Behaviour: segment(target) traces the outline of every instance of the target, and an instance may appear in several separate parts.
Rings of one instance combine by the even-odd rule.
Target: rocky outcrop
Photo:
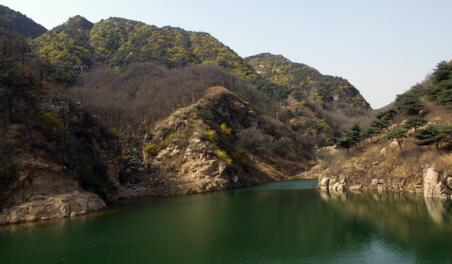
[[[430,167],[425,170],[422,183],[417,181],[409,181],[409,179],[403,179],[399,180],[395,179],[374,178],[369,181],[365,181],[354,179],[347,180],[349,179],[343,175],[339,176],[332,176],[329,169],[325,170],[319,177],[318,190],[340,193],[346,191],[354,192],[371,191],[384,192],[388,191],[395,192],[409,192],[422,194],[427,199],[436,199],[447,200],[452,199],[452,190],[449,186],[450,178],[444,179],[441,177],[439,172],[434,169],[434,167]]]
[[[144,173],[137,184],[133,183],[131,188],[138,186],[141,194],[166,195],[207,192],[262,183],[282,179],[286,179],[297,174],[312,165],[310,152],[302,149],[294,150],[299,154],[289,156],[285,153],[275,152],[269,149],[263,154],[238,144],[244,140],[252,141],[253,135],[242,136],[240,132],[248,129],[257,135],[266,139],[289,137],[294,133],[278,122],[256,112],[249,103],[245,101],[236,94],[223,87],[213,87],[196,103],[187,107],[180,109],[155,126],[144,143],[143,154],[143,159],[149,173]],[[287,146],[285,151],[291,153],[291,146]]]
[[[441,199],[443,200],[452,199],[452,189],[450,189],[447,183],[440,177],[440,173],[436,171],[434,167],[429,167],[426,171],[424,175],[424,187],[423,191],[424,197],[431,198]]]
[[[4,224],[26,222],[40,220],[44,220],[74,216],[85,214],[88,212],[101,209],[107,206],[105,203],[98,195],[87,192],[75,191],[73,192],[59,195],[34,197],[31,201],[17,205],[7,209],[0,213],[0,224]]]

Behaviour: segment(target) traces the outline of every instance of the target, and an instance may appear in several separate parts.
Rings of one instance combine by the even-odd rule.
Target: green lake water
[[[314,190],[315,181],[296,181],[274,183],[255,187],[208,194],[166,198],[157,198],[121,206],[81,218],[69,219],[40,224],[5,226],[0,227],[0,264],[43,263],[49,264],[58,263],[197,263],[282,263],[452,263],[452,204],[427,200],[423,198],[397,194],[375,195],[332,195]]]

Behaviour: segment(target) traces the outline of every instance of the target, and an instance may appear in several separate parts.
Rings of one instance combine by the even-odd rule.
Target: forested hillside
[[[323,188],[338,189],[351,189],[355,190],[370,189],[417,192],[424,192],[424,196],[436,198],[447,199],[452,198],[452,62],[440,62],[431,76],[405,93],[398,96],[392,107],[378,114],[369,126],[363,127],[356,123],[351,129],[345,131],[337,141],[337,147],[343,150],[343,155],[335,149],[328,148],[320,151],[320,155],[323,162],[319,167],[329,168],[318,175],[325,180],[321,184]]]

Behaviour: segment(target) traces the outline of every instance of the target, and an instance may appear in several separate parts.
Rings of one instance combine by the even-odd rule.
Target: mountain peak
[[[0,5],[0,23],[1,23],[12,29],[21,35],[27,38],[34,38],[39,36],[47,31],[47,29],[21,13],[13,10],[5,6]]]
[[[93,27],[93,23],[88,20],[85,18],[79,15],[75,15],[77,16],[70,17],[64,25],[78,28],[82,30],[89,30]]]
[[[286,61],[291,62],[290,60],[282,55],[278,54],[274,54],[267,52],[266,53],[262,53],[247,57],[246,59],[257,59],[270,58],[282,60]]]

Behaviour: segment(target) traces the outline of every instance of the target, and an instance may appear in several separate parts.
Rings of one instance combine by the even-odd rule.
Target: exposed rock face
[[[439,172],[435,171],[434,167],[429,167],[425,173],[424,178],[424,197],[431,198],[443,199],[444,200],[448,199],[452,199],[452,191],[448,186],[441,178]]]
[[[43,123],[32,130],[35,145],[46,146],[38,150],[29,148],[29,138],[22,136],[28,132],[22,124],[14,124],[5,128],[5,144],[12,146],[10,154],[11,162],[17,168],[14,175],[9,182],[3,182],[0,186],[0,223],[13,223],[55,218],[82,214],[105,207],[105,201],[115,201],[122,187],[119,182],[119,153],[114,140],[94,120],[79,123],[78,118],[87,118],[80,110],[69,113],[71,121],[67,128],[64,164],[58,143],[52,142],[47,138],[48,134],[55,133],[54,130],[45,131]],[[43,109],[46,113],[50,110]],[[84,123],[84,127],[78,124]]]
[[[142,176],[139,183],[140,191],[130,194],[161,195],[207,192],[261,183],[281,179],[286,179],[304,170],[305,166],[311,166],[310,160],[312,156],[306,152],[293,158],[281,156],[270,151],[265,155],[254,153],[237,144],[239,137],[238,132],[247,129],[252,128],[270,138],[261,127],[271,131],[276,131],[278,138],[293,133],[282,125],[259,115],[247,102],[225,88],[221,87],[213,87],[208,90],[205,96],[195,104],[178,110],[168,118],[157,125],[152,132],[152,139],[144,143],[143,159],[151,173]]]
[[[411,182],[407,180],[388,179],[378,178],[374,178],[364,184],[358,180],[353,180],[347,181],[347,177],[331,175],[330,170],[327,170],[319,176],[318,188],[323,191],[326,191],[340,193],[345,191],[358,192],[369,190],[381,192],[387,191],[398,192],[409,192],[422,193],[426,199],[438,199],[445,200],[452,199],[452,190],[448,185],[449,179],[442,179],[439,172],[435,171],[434,167],[430,167],[425,171],[423,183],[417,182]]]
[[[7,209],[0,213],[0,224],[16,223],[40,220],[46,220],[55,218],[59,218],[84,214],[88,212],[101,209],[107,206],[105,202],[97,195],[87,192],[74,191],[69,193],[51,196],[34,197],[34,199],[28,202],[17,205]]]

